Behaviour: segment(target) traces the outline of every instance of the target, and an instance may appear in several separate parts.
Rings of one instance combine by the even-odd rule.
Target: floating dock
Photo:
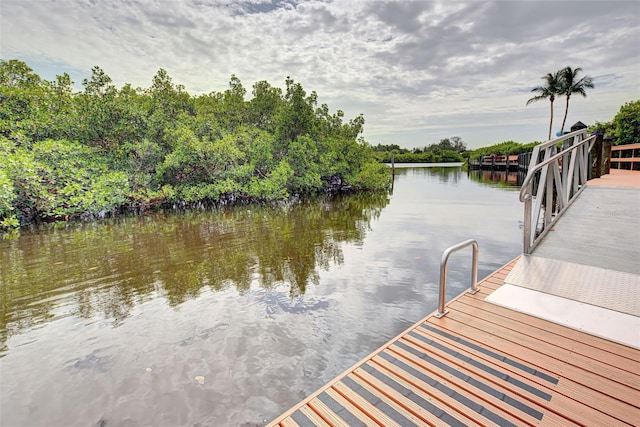
[[[610,175],[591,181],[580,198],[592,205],[592,210],[573,204],[533,254],[518,257],[480,282],[476,294],[463,293],[447,304],[448,315],[437,319],[434,312],[368,356],[313,394],[271,422],[268,426],[359,426],[488,425],[511,426],[537,425],[558,426],[571,425],[640,426],[640,272],[640,243],[640,172],[612,170]],[[602,247],[609,258],[601,258],[592,247]]]

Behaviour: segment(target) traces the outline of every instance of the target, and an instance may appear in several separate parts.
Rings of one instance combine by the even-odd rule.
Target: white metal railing
[[[471,245],[473,248],[472,269],[471,276],[471,286],[469,293],[474,294],[478,292],[477,285],[478,246],[477,240],[469,239],[448,248],[444,252],[442,256],[440,270],[439,304],[437,314],[435,315],[438,319],[442,317],[449,311],[445,309],[446,283],[447,266],[449,255]]]
[[[524,203],[524,253],[529,254],[583,189],[588,179],[589,159],[589,152],[595,140],[595,135],[588,137],[585,128],[545,142],[534,147],[527,175],[524,180],[520,193],[520,201]]]

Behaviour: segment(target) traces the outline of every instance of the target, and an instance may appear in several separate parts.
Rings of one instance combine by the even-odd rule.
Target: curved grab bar
[[[440,318],[442,317],[449,311],[445,309],[446,283],[447,266],[449,255],[471,245],[473,248],[471,287],[469,293],[474,294],[478,292],[477,285],[478,244],[478,242],[474,239],[469,239],[448,248],[444,251],[442,256],[440,270],[439,304],[438,311],[435,317]]]

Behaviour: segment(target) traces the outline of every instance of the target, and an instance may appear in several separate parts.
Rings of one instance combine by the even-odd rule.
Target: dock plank
[[[344,396],[339,393],[332,388],[326,390],[327,395],[343,407],[350,415],[350,423],[352,426],[356,426],[360,425],[369,427],[370,426],[376,426],[380,425],[377,423],[362,412],[348,400],[344,398]]]
[[[299,424],[298,424],[290,418],[286,418],[280,422],[279,425],[281,427],[300,427]]]
[[[495,422],[503,426],[512,425],[534,425],[538,423],[530,417],[515,417],[513,413],[506,412],[500,405],[493,405],[491,399],[484,400],[471,393],[464,387],[443,377],[429,376],[425,379],[421,379],[406,370],[399,370],[389,361],[377,356],[372,361],[394,374],[410,385],[412,390],[420,390],[424,393],[432,396],[454,411],[459,412],[467,418],[481,423],[486,422]],[[406,359],[405,364],[416,372],[420,372],[421,366]]]
[[[446,318],[434,320],[430,319],[429,323],[460,332],[473,330],[474,336],[487,340],[489,335],[499,336],[501,341],[501,347],[507,349],[509,354],[536,354],[536,362],[538,367],[560,366],[575,373],[579,370],[583,376],[593,378],[586,373],[593,374],[611,383],[609,387],[625,386],[624,393],[632,395],[634,391],[640,390],[640,377],[632,375],[620,368],[606,364],[599,360],[587,357],[558,346],[550,344],[531,335],[526,335],[502,325],[487,322],[477,317],[470,316],[458,311],[452,311]],[[542,363],[542,356],[546,363]]]
[[[423,335],[437,344],[449,347],[457,356],[452,356],[444,352],[437,353],[441,358],[453,367],[462,371],[469,370],[473,371],[478,378],[486,384],[502,387],[523,398],[537,403],[551,411],[573,419],[580,424],[589,425],[592,421],[599,425],[618,425],[621,420],[603,413],[591,407],[592,402],[597,401],[605,408],[612,408],[623,412],[628,410],[628,405],[621,405],[618,400],[611,398],[580,384],[566,380],[554,384],[543,378],[515,367],[513,363],[508,363],[502,360],[493,358],[477,350],[463,346],[457,342],[430,332],[416,330],[416,334]],[[540,397],[540,392],[545,393],[552,397],[547,399]],[[423,345],[420,340],[414,339],[414,344],[419,347]],[[430,347],[424,346],[425,351],[435,353]],[[509,383],[504,384],[504,377],[509,377]],[[484,366],[484,370],[478,367],[480,362]],[[537,395],[529,390],[538,391]],[[520,381],[520,385],[512,384]],[[497,371],[491,374],[489,370]],[[628,418],[633,418],[633,412]]]
[[[347,427],[350,425],[346,422],[338,415],[320,400],[317,398],[313,398],[315,399],[310,400],[308,406],[326,422],[331,426],[342,427]]]
[[[354,380],[365,389],[373,394],[378,393],[378,397],[402,416],[412,423],[419,426],[433,425],[441,421],[437,417],[423,408],[411,401],[406,399],[386,384],[366,372],[355,370]]]
[[[566,333],[561,335],[547,329],[541,329],[530,323],[524,323],[517,319],[509,319],[491,311],[488,311],[486,305],[483,309],[476,306],[464,304],[471,299],[463,299],[456,302],[449,307],[461,313],[477,318],[496,325],[503,325],[516,332],[581,355],[623,370],[629,375],[636,376],[640,375],[640,362],[634,361],[598,347],[594,345],[594,339],[589,343],[582,342],[578,339],[574,339],[584,334],[577,333],[571,334]]]
[[[482,425],[464,414],[464,411],[459,407],[460,411],[450,410],[451,399],[444,394],[435,389],[425,392],[409,380],[414,378],[408,378],[392,368],[385,369],[384,367],[369,360],[368,362],[355,370],[357,375],[370,378],[374,377],[379,381],[389,384],[393,384],[391,387],[395,388],[397,396],[402,396],[406,404],[411,401],[437,417],[440,421],[449,425],[476,426]],[[401,393],[397,393],[399,389]]]
[[[506,354],[517,354],[522,362],[541,368],[545,367],[564,379],[568,379],[584,387],[571,388],[572,397],[578,401],[590,405],[602,405],[602,410],[607,413],[632,425],[640,418],[640,409],[636,406],[640,396],[638,391],[613,380],[594,373],[588,373],[566,361],[553,358],[543,353],[520,346],[502,338],[483,331],[478,331],[452,319],[447,319],[448,332],[458,335],[491,348],[500,348]],[[560,381],[557,386],[564,385],[564,381]]]
[[[367,399],[345,384],[343,380],[334,384],[333,388],[352,404],[360,410],[361,412],[381,426],[398,427],[402,427],[388,415],[376,407],[374,403],[369,402]],[[352,377],[352,373],[345,379],[353,381]]]
[[[610,353],[624,359],[632,361],[636,364],[640,364],[640,352],[630,347],[595,336],[585,334],[575,329],[565,327],[556,323],[546,321],[530,315],[492,304],[481,299],[473,298],[468,298],[459,300],[451,304],[464,304],[493,313],[504,318],[518,321],[544,331],[551,332],[563,337],[568,340],[579,342]],[[640,372],[640,368],[634,372]]]
[[[312,403],[314,400],[312,399],[309,404],[301,408],[300,407],[300,412],[305,415],[308,419],[310,421],[316,426],[321,427],[330,427],[332,426],[328,423],[321,417],[312,409]]]

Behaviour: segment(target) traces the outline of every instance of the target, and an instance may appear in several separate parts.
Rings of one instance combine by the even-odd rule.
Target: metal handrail
[[[575,199],[583,190],[588,179],[589,157],[589,152],[595,140],[595,135],[587,137],[586,129],[581,129],[551,140],[534,147],[527,175],[524,180],[519,195],[520,202],[524,202],[524,225],[523,253],[530,254],[536,246]],[[534,196],[533,192],[534,180],[539,175],[538,187]],[[563,148],[558,152],[557,144],[563,142]],[[540,230],[538,227],[543,215]],[[545,159],[540,160],[542,153]]]
[[[435,316],[439,318],[443,317],[449,311],[445,309],[446,283],[447,266],[449,255],[471,245],[473,248],[471,285],[469,292],[470,294],[474,294],[478,292],[477,285],[478,244],[478,242],[474,239],[469,239],[448,248],[444,251],[442,256],[440,270],[439,304],[438,311]]]
[[[526,192],[528,186],[534,178],[535,173],[542,169],[544,167],[561,157],[566,156],[570,151],[575,151],[579,148],[586,143],[590,143],[597,137],[593,135],[588,138],[569,148],[568,150],[562,151],[558,153],[546,160],[536,165],[536,166],[529,170],[522,184],[521,189],[519,194],[519,198],[520,202],[524,202],[528,196],[531,198],[532,194]]]

